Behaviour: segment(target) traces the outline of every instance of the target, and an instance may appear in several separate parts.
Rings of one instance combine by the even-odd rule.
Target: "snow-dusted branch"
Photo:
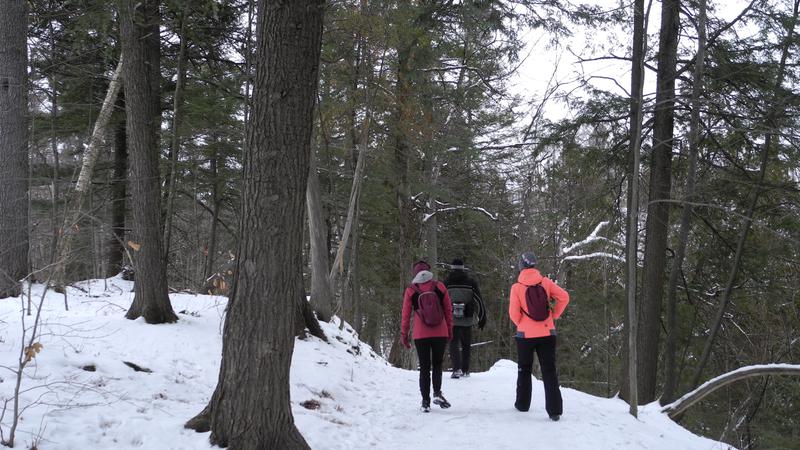
[[[595,258],[607,258],[623,262],[625,261],[625,255],[606,252],[593,252],[588,254],[568,255],[576,250],[595,242],[605,242],[621,249],[625,248],[624,244],[602,236],[598,235],[602,229],[609,225],[610,221],[603,221],[596,226],[589,236],[580,241],[564,247],[560,250],[561,262],[579,260],[585,260]]]
[[[743,379],[755,376],[768,375],[800,375],[800,365],[796,364],[766,364],[758,365],[746,366],[713,378],[674,402],[662,408],[662,412],[667,413],[670,418],[674,419],[679,416],[688,408],[703,398],[716,390],[733,382]]]
[[[610,221],[604,221],[599,223],[588,237],[583,240],[567,246],[561,249],[561,254],[564,255],[570,253],[576,249],[598,241],[604,241],[624,249],[624,244],[612,240],[598,235],[599,232],[605,227],[609,225]]]
[[[623,256],[605,252],[593,252],[593,253],[582,255],[575,255],[563,257],[560,261],[566,261],[585,260],[595,258],[607,258],[617,260],[623,262],[626,260]]]
[[[434,216],[439,213],[458,210],[468,209],[477,211],[481,212],[487,216],[492,220],[497,221],[498,219],[497,214],[493,214],[485,209],[485,208],[473,206],[463,205],[465,206],[456,206],[439,209],[429,214],[424,214],[422,222],[425,223]]]

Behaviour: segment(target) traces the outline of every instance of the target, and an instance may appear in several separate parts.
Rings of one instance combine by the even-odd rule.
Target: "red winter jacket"
[[[436,337],[446,337],[448,340],[452,338],[452,306],[450,297],[444,284],[435,280],[431,280],[417,285],[419,292],[434,290],[434,282],[444,295],[442,303],[444,314],[444,321],[433,327],[426,326],[422,319],[417,319],[417,313],[414,311],[414,316],[413,339],[420,339]],[[410,286],[405,289],[401,319],[401,330],[402,336],[408,336],[409,329],[411,324],[412,308],[412,302],[411,298],[415,291],[413,287]]]

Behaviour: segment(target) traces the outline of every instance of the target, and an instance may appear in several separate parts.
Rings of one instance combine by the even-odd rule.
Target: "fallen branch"
[[[667,405],[662,408],[662,412],[666,413],[671,418],[676,420],[690,407],[705,397],[718,389],[736,381],[756,376],[769,375],[800,375],[800,365],[790,364],[767,364],[763,365],[758,365],[746,366],[713,378],[674,402]]]

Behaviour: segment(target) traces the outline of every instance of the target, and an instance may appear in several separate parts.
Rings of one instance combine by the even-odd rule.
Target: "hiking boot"
[[[433,403],[439,406],[443,409],[445,409],[451,407],[451,405],[443,396],[441,392],[439,392],[434,394]]]
[[[549,417],[552,421],[556,421],[556,422],[560,420],[560,415],[550,415]]]
[[[451,375],[451,378],[456,379],[460,378],[462,375],[462,374],[461,370],[454,370]]]
[[[422,403],[420,410],[424,413],[429,413],[431,409],[430,408],[430,400],[423,400]]]
[[[468,372],[462,372],[464,373],[460,376],[463,378],[467,378],[470,377],[470,373]]]

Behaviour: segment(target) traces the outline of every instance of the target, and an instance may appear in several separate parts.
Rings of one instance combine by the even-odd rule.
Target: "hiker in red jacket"
[[[531,375],[534,351],[538,358],[544,383],[546,411],[552,421],[558,421],[562,413],[562,399],[558,381],[556,366],[556,337],[555,320],[561,316],[569,302],[569,294],[551,280],[545,277],[535,268],[537,260],[533,253],[525,252],[520,256],[518,282],[513,285],[510,292],[509,315],[517,330],[515,337],[518,351],[518,375],[515,407],[520,411],[527,412],[531,404],[532,386]]]
[[[422,398],[422,412],[430,412],[431,396],[430,398],[431,370],[434,394],[433,403],[443,408],[450,408],[450,404],[441,393],[442,377],[442,363],[447,342],[452,338],[452,304],[446,288],[441,282],[435,280],[429,264],[424,261],[419,261],[413,265],[414,278],[410,286],[405,289],[401,321],[401,339],[404,346],[410,349],[409,330],[411,323],[412,311],[414,316],[413,337],[419,360],[419,385]]]

